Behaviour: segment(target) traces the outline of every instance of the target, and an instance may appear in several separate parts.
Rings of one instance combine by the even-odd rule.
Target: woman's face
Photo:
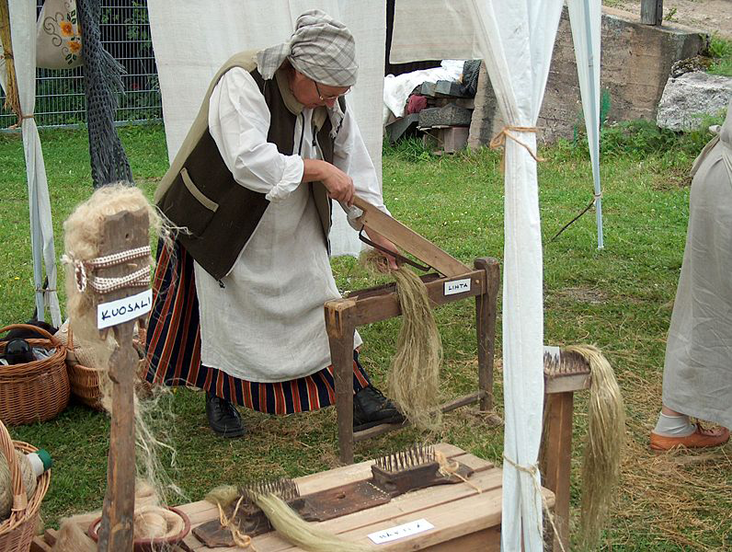
[[[290,85],[291,90],[296,99],[307,108],[314,108],[322,106],[332,107],[340,96],[348,92],[351,87],[338,87],[330,86],[318,83],[293,68],[291,76]]]

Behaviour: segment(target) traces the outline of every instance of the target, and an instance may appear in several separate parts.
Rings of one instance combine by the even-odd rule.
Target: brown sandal
[[[702,448],[719,446],[725,443],[729,440],[730,434],[729,430],[723,427],[719,427],[712,429],[705,429],[698,423],[695,432],[685,437],[670,437],[664,436],[651,432],[650,439],[650,448],[655,451],[667,451],[677,447],[694,448]]]

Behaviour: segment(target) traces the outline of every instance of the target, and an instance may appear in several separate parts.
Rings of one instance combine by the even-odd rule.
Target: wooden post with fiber
[[[570,550],[570,528],[569,524],[570,506],[570,486],[574,400],[574,392],[590,388],[590,366],[580,355],[569,355],[562,353],[562,362],[558,365],[545,362],[544,372],[545,376],[545,399],[544,432],[540,454],[540,469],[544,486],[555,493],[554,520],[553,550],[557,552]]]
[[[112,408],[110,442],[108,458],[107,486],[99,535],[98,551],[103,552],[131,551],[133,547],[133,527],[135,480],[134,378],[138,358],[132,344],[135,319],[112,327],[117,344],[109,362],[109,376],[112,383]],[[149,245],[148,236],[149,221],[147,212],[141,209],[134,212],[124,211],[108,216],[104,224],[99,246],[99,256],[109,255]],[[141,268],[148,259],[138,259],[125,263],[99,269],[99,276],[109,278],[123,277]],[[139,288],[127,287],[103,295],[105,302],[121,299],[139,293]]]
[[[353,433],[353,354],[354,332],[357,327],[402,315],[394,283],[359,291],[351,292],[347,298],[326,302],[324,306],[326,327],[329,340],[336,387],[336,405],[340,454],[340,461],[345,464],[352,464],[354,442],[374,437],[399,428],[404,424],[383,424]],[[488,258],[482,258],[475,261],[475,269],[462,271],[443,277],[436,274],[429,274],[422,277],[432,307],[476,296],[476,309],[478,352],[478,373],[479,387],[476,392],[457,398],[440,406],[443,413],[478,401],[481,409],[486,410],[492,407],[493,362],[497,296],[500,280],[500,271],[498,261]],[[461,284],[457,292],[448,291],[451,284]]]

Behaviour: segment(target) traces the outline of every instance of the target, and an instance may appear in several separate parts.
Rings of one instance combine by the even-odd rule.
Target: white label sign
[[[444,287],[444,294],[445,296],[463,293],[471,291],[471,279],[467,278],[453,281],[445,282]]]
[[[98,329],[102,329],[124,323],[144,315],[150,311],[152,306],[152,290],[148,289],[138,294],[114,301],[97,305],[97,325]]]
[[[370,534],[367,536],[374,544],[382,544],[410,536],[430,530],[435,527],[425,519],[421,519]]]

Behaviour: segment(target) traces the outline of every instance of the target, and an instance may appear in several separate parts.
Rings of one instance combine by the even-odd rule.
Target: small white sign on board
[[[127,322],[142,316],[150,311],[152,306],[152,290],[148,289],[140,293],[118,300],[100,304],[97,307],[97,326],[99,330]]]
[[[444,283],[444,294],[445,296],[463,293],[471,291],[471,279],[469,278],[457,280],[449,281]]]
[[[375,544],[382,544],[434,529],[434,525],[429,522],[425,519],[421,519],[370,534],[367,537]]]

